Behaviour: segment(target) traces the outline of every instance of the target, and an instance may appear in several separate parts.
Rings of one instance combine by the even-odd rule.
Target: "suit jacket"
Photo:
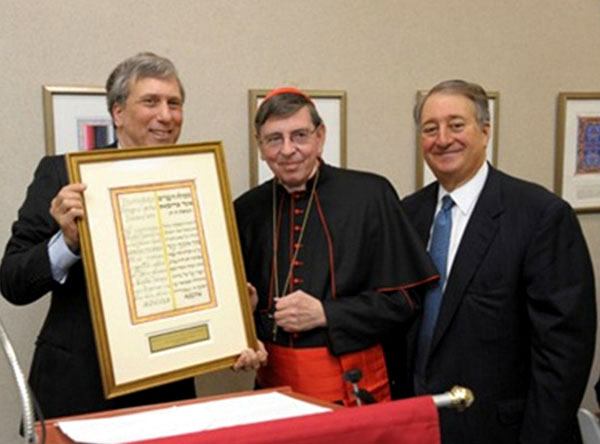
[[[463,413],[447,410],[439,412],[443,443],[538,443],[543,444],[577,442],[576,414],[586,386],[594,351],[596,320],[594,280],[590,257],[576,216],[567,203],[541,187],[512,177],[490,168],[488,177],[464,233],[449,274],[425,372],[428,393],[444,392],[457,383],[472,389],[475,395],[475,403]],[[437,199],[438,184],[434,183],[406,198],[402,203],[423,241],[427,243]],[[418,323],[412,331],[410,355],[414,358]]]
[[[193,381],[190,379],[109,400],[104,400],[98,361],[86,291],[82,261],[77,262],[71,267],[64,285],[53,280],[47,248],[49,240],[60,229],[49,213],[51,200],[68,181],[64,156],[43,157],[28,189],[25,201],[20,209],[0,267],[0,287],[5,298],[14,304],[23,305],[36,301],[48,292],[52,293],[49,311],[37,339],[29,379],[30,385],[45,417],[49,418],[81,413],[190,398],[195,395]]]

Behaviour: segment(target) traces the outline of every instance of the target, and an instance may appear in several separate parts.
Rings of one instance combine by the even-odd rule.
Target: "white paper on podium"
[[[104,418],[59,421],[57,425],[74,442],[93,444],[116,444],[184,434],[226,427],[331,411],[331,409],[305,402],[278,392],[243,396],[181,406],[177,406],[137,413]]]

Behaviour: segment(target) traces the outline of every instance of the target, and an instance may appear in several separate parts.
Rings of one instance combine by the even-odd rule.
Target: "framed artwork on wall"
[[[497,166],[498,158],[498,138],[499,116],[499,102],[500,98],[498,92],[491,92],[487,91],[490,116],[490,123],[491,133],[486,150],[487,159],[492,165]],[[416,134],[416,189],[420,189],[436,180],[435,176],[424,160],[421,149],[419,132],[417,127]],[[417,91],[417,103],[419,103],[427,93],[427,91]]]
[[[70,182],[86,182],[83,200],[86,217],[79,221],[81,251],[105,397],[110,398],[231,366],[244,349],[256,346],[256,337],[239,243],[222,147],[218,141],[199,144],[71,152],[66,154]]]
[[[62,154],[69,152],[90,150],[94,148],[107,146],[114,142],[115,135],[111,117],[107,109],[105,88],[101,87],[89,86],[50,86],[42,85],[46,151],[47,155]]]
[[[557,127],[557,142],[555,168],[555,192],[571,204],[575,211],[583,213],[600,211],[600,92],[560,92],[558,98]]]
[[[332,166],[346,167],[346,92],[339,90],[303,90],[313,101],[327,129],[325,145],[323,151],[323,160]],[[255,186],[271,178],[272,174],[267,165],[260,161],[258,145],[255,135],[254,121],[257,109],[271,89],[250,89],[249,94],[249,129],[250,187]]]

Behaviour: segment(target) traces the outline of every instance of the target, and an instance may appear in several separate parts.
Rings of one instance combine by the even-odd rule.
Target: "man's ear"
[[[119,128],[122,124],[122,118],[123,106],[117,102],[115,102],[112,107],[111,112],[112,119],[115,127]]]
[[[321,123],[317,129],[316,132],[316,136],[318,140],[319,145],[318,150],[319,156],[322,156],[324,145],[326,138],[326,128],[324,123]]]
[[[255,133],[255,137],[258,151],[259,152],[260,160],[265,160],[265,155],[264,157],[261,145],[260,138],[258,133]]]
[[[488,142],[490,137],[491,137],[491,130],[492,132],[491,126],[489,122],[488,122],[483,126],[482,131],[485,137],[485,146],[487,147]]]

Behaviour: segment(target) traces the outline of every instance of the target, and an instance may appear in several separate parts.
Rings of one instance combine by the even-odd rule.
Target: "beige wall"
[[[499,165],[506,172],[553,188],[556,105],[558,91],[599,91],[600,60],[596,44],[600,39],[600,4],[595,0],[530,0],[526,1],[436,0],[421,1],[399,0],[182,0],[176,1],[90,0],[35,1],[3,0],[0,9],[0,58],[2,62],[0,123],[2,166],[0,193],[4,198],[0,221],[0,245],[4,245],[34,168],[44,151],[41,85],[102,85],[108,73],[119,60],[145,49],[170,57],[178,67],[188,93],[182,142],[223,139],[233,194],[238,195],[247,189],[249,180],[247,89],[291,84],[309,89],[343,89],[348,93],[348,166],[387,175],[402,196],[415,190],[414,128],[410,116],[416,90],[428,88],[439,80],[458,77],[473,80],[500,94]],[[34,341],[48,303],[44,300],[28,307],[14,307],[0,300],[0,317],[9,331],[23,366],[28,369]],[[0,420],[0,442],[20,442],[15,432],[19,416],[16,392],[4,359],[0,359],[0,389],[3,414]],[[580,216],[594,260],[598,283],[600,260],[600,214]],[[211,379],[245,388],[249,378],[235,379],[227,371]],[[214,391],[219,384],[200,382],[203,392]],[[589,389],[583,405],[595,407]],[[596,366],[592,378],[599,374]]]

